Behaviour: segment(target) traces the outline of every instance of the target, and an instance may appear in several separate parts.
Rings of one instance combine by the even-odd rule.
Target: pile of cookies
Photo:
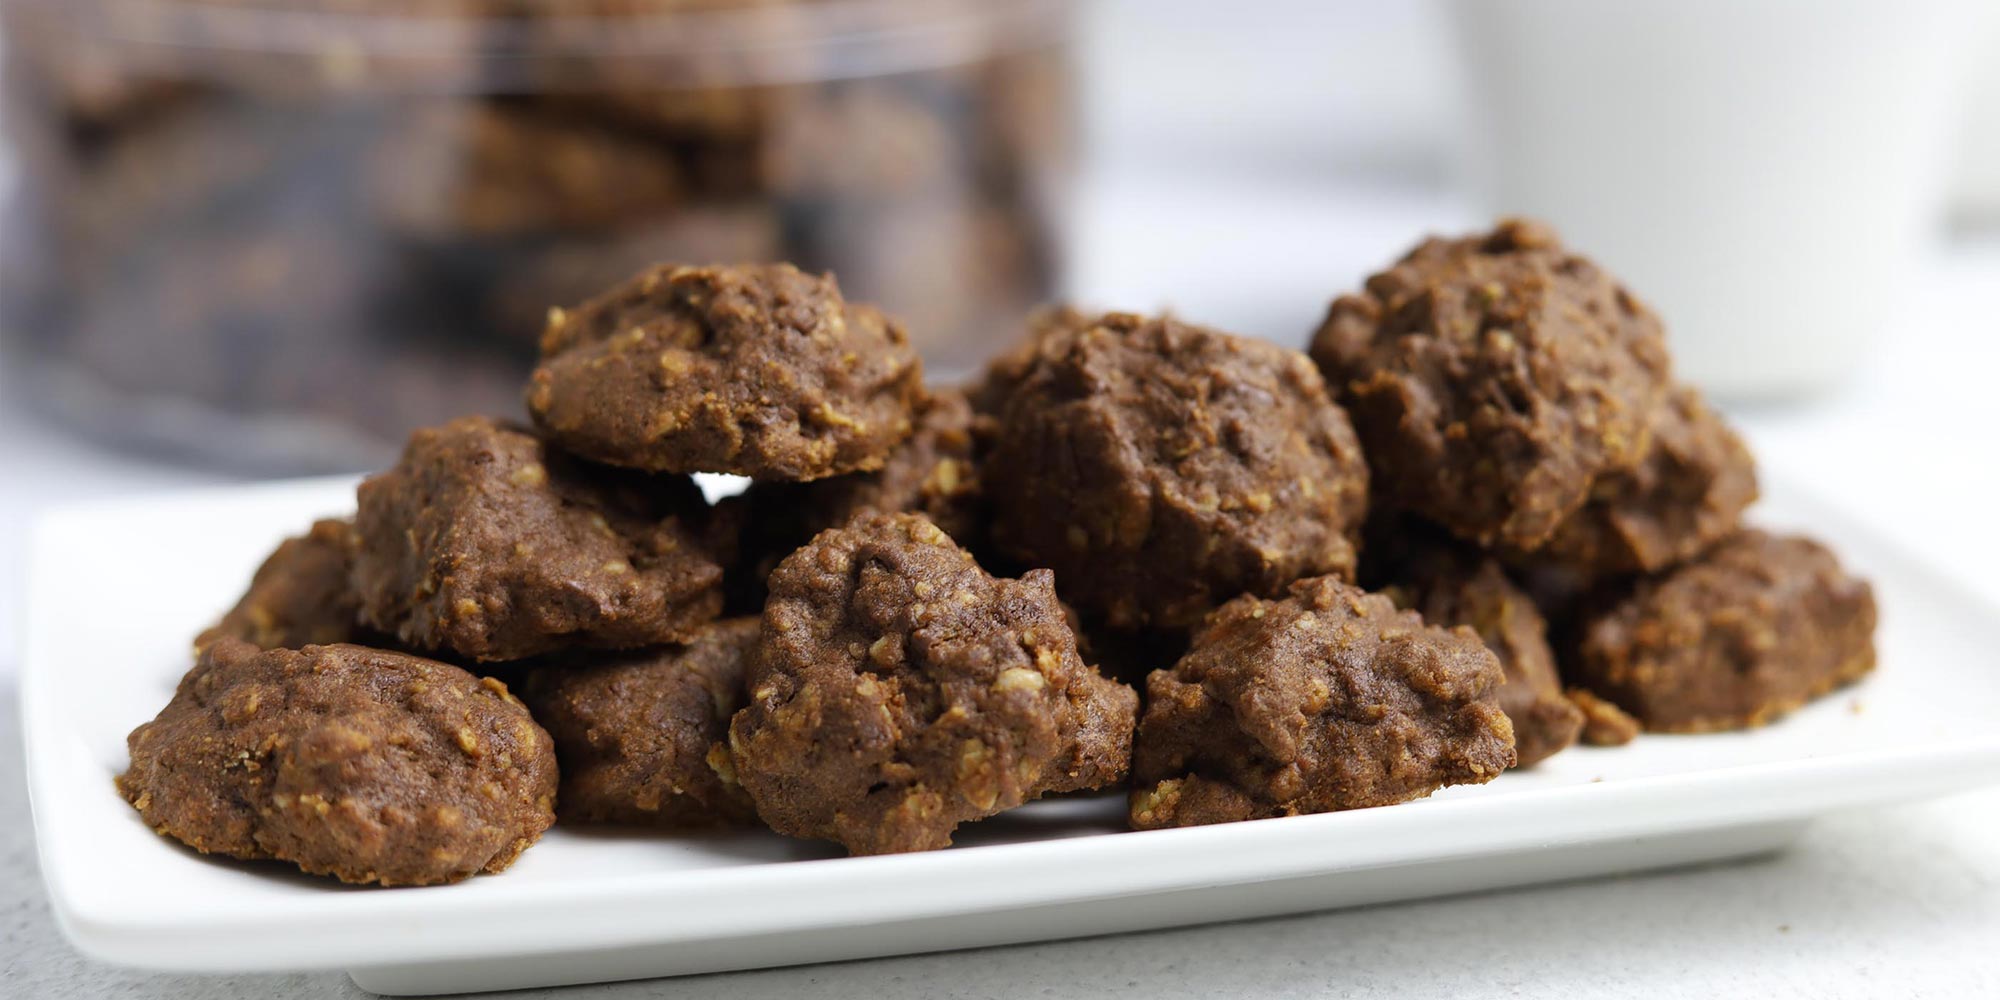
[[[957,827],[1054,793],[1127,788],[1133,828],[1181,826],[1393,804],[1540,760],[1577,741],[1758,725],[1873,668],[1873,596],[1817,543],[1741,527],[1756,479],[1744,446],[1692,390],[1673,382],[1658,319],[1617,283],[1529,222],[1469,238],[1428,241],[1333,307],[1306,354],[1165,317],[1047,311],[969,387],[929,387],[902,325],[792,266],[657,267],[577,307],[552,310],[526,400],[532,427],[475,417],[416,432],[397,466],[362,483],[353,519],[322,521],[269,556],[237,606],[197,639],[198,662],[160,717],[135,731],[121,790],[154,829],[206,852],[280,860],[351,882],[431,885],[505,867],[555,821],[685,828],[756,823],[865,854],[944,848]],[[696,471],[748,476],[747,490],[710,505],[690,477]]]

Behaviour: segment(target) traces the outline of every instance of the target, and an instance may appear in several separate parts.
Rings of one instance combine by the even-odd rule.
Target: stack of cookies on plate
[[[1356,294],[1336,299],[1310,347],[1361,433],[1375,475],[1371,527],[1361,581],[1438,622],[1470,624],[1500,657],[1511,679],[1502,699],[1515,725],[1521,763],[1532,763],[1567,746],[1579,733],[1593,743],[1621,743],[1638,730],[1697,732],[1757,726],[1873,669],[1875,609],[1869,586],[1844,574],[1831,553],[1813,540],[1745,528],[1740,517],[1758,495],[1754,464],[1742,442],[1695,390],[1672,379],[1660,321],[1624,287],[1536,223],[1510,221],[1470,239],[1428,239]],[[1553,619],[1554,656],[1545,639],[1544,614]],[[1574,685],[1564,706],[1558,676]]]
[[[552,310],[526,398],[531,424],[470,417],[414,433],[398,465],[363,482],[352,519],[321,521],[271,554],[237,605],[197,639],[198,661],[160,717],[136,730],[120,788],[153,828],[208,853],[284,861],[351,882],[433,885],[504,868],[555,821],[688,828],[757,824],[868,854],[944,848],[956,828],[1050,794],[1126,789],[1133,828],[1180,826],[1394,804],[1540,760],[1577,740],[1756,725],[1872,668],[1873,599],[1815,543],[1739,527],[1756,485],[1747,452],[1697,395],[1671,381],[1659,324],[1633,296],[1536,226],[1508,222],[1486,236],[1428,243],[1333,307],[1309,355],[1165,317],[1050,310],[968,387],[929,386],[901,325],[791,266],[656,267],[582,305]],[[744,476],[746,489],[711,503],[694,473]]]

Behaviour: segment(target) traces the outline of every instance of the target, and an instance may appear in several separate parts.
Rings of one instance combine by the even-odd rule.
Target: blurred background
[[[1466,231],[1510,211],[1543,216],[1661,309],[1683,374],[1709,389],[1744,428],[1768,470],[1839,502],[2000,600],[1991,498],[1998,494],[2000,321],[2000,17],[1976,0],[1439,0],[1394,4],[1339,0],[171,0],[0,0],[0,186],[0,638],[16,613],[24,536],[33,511],[77,497],[385,465],[409,429],[469,411],[512,412],[548,306],[573,303],[655,260],[787,259],[836,272],[845,291],[901,315],[941,378],[965,373],[1016,335],[1027,309],[1050,300],[1179,314],[1229,330],[1302,345],[1329,301],[1428,233]]]

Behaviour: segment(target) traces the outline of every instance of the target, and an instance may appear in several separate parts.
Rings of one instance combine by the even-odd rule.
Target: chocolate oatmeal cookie
[[[1418,615],[1328,576],[1298,581],[1280,601],[1245,595],[1220,607],[1197,633],[1185,658],[1150,677],[1146,709],[1135,737],[1130,822],[1137,829],[1197,825],[1383,805],[1420,798],[1445,785],[1487,782],[1515,763],[1512,727],[1494,697],[1504,678],[1499,663],[1469,630],[1428,627]]]
[[[484,418],[466,418],[414,433],[397,467],[367,479],[358,490],[358,547],[352,576],[364,623],[417,648],[444,650],[478,661],[512,660],[573,647],[625,648],[684,640],[720,613],[722,562],[707,536],[707,508],[697,487],[684,477],[650,476],[587,465],[551,448],[531,434]]]
[[[732,603],[747,610],[761,609],[767,576],[776,565],[823,530],[843,525],[862,511],[923,513],[955,540],[967,545],[984,536],[984,521],[973,437],[974,413],[962,392],[945,389],[933,391],[920,409],[913,435],[891,452],[881,469],[803,483],[755,481],[739,496],[722,501],[723,514],[739,523],[740,550],[730,587]]]
[[[1096,673],[1079,658],[1046,569],[1017,580],[993,577],[922,515],[870,513],[819,537],[784,561],[772,576],[749,702],[731,723],[730,742],[736,773],[765,821],[782,834],[835,840],[857,855],[943,848],[958,825],[1016,807],[1045,793],[1100,788],[1120,782],[1126,774],[1136,703],[1135,692]]]
[[[751,803],[735,780],[724,743],[730,718],[743,702],[744,675],[759,638],[760,619],[745,617],[714,623],[684,644],[637,651],[565,655],[531,669],[520,685],[520,696],[554,740],[562,775],[558,812],[565,823],[620,823],[675,828],[736,825],[754,820]]]
[[[1742,513],[1758,496],[1754,462],[1748,450],[1723,419],[1711,411],[1693,388],[1676,387],[1651,421],[1651,447],[1636,468],[1602,475],[1592,487],[1590,501],[1559,523],[1549,540],[1532,554],[1513,553],[1516,560],[1561,564],[1587,577],[1658,571],[1692,558],[1736,529]]]
[[[1518,766],[1530,766],[1574,744],[1585,720],[1581,711],[1565,696],[1543,616],[1529,596],[1514,584],[1497,561],[1406,523],[1397,532],[1401,545],[1378,545],[1376,532],[1371,532],[1362,582],[1386,595],[1400,608],[1418,612],[1427,624],[1442,627],[1465,626],[1473,630],[1498,660],[1505,678],[1497,693],[1498,702],[1513,724]]]
[[[1490,233],[1455,240],[1427,239],[1393,267],[1368,279],[1364,293],[1337,298],[1312,342],[1311,354],[1348,408],[1371,460],[1380,496],[1391,504],[1423,515],[1483,547],[1539,548],[1588,497],[1599,476],[1633,467],[1647,454],[1648,423],[1668,391],[1669,365],[1659,321],[1642,303],[1588,260],[1563,249],[1549,230],[1532,222],[1506,221]]]
[[[1369,476],[1352,429],[1308,359],[1293,351],[1174,320],[1113,313],[1091,321],[1049,325],[1034,337],[1032,358],[1007,397],[982,477],[992,507],[994,547],[1027,565],[1052,568],[1067,600],[1114,628],[1187,626],[1238,593],[1274,596],[1296,578],[1329,573],[1352,577]]]
[[[1644,578],[1583,623],[1573,666],[1576,682],[1634,715],[1647,730],[1693,732],[1743,728],[1764,724],[1841,685],[1855,681],[1875,667],[1876,604],[1869,584],[1845,573],[1829,550],[1808,538],[1745,530],[1721,542],[1701,557],[1658,576]]]
[[[658,266],[574,309],[552,311],[526,398],[531,415],[553,440],[577,454],[615,465],[665,472],[730,472],[759,479],[804,480],[880,468],[893,449],[909,435],[922,394],[920,363],[902,327],[869,305],[845,303],[834,280],[781,264],[732,267]]]
[[[208,646],[157,719],[136,728],[128,739],[132,763],[116,784],[149,826],[202,852],[291,862],[307,872],[355,883],[428,886],[504,869],[552,823],[558,774],[551,740],[500,682],[431,660],[349,644],[265,650],[225,636]]]
[[[197,653],[223,637],[235,637],[261,648],[298,648],[306,645],[364,641],[372,634],[358,625],[359,601],[352,590],[349,578],[358,541],[351,521],[326,519],[315,522],[307,534],[284,540],[257,569],[246,592],[221,619],[197,636],[194,642]]]

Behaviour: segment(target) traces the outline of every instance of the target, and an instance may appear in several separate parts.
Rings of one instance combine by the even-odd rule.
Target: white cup
[[[1982,12],[1985,20],[1978,28],[1971,54],[1958,128],[1955,136],[1957,153],[1953,197],[1955,219],[1975,227],[2000,226],[2000,4],[1989,4]]]
[[[1895,311],[1943,208],[1944,143],[1970,10],[1955,0],[1454,0],[1455,20],[1469,92],[1467,177],[1481,205],[1495,214],[1523,214],[1552,222],[1572,247],[1599,260],[1659,310],[1667,326],[1679,374],[1718,395],[1737,399],[1793,396],[1824,387],[1850,373]]]

